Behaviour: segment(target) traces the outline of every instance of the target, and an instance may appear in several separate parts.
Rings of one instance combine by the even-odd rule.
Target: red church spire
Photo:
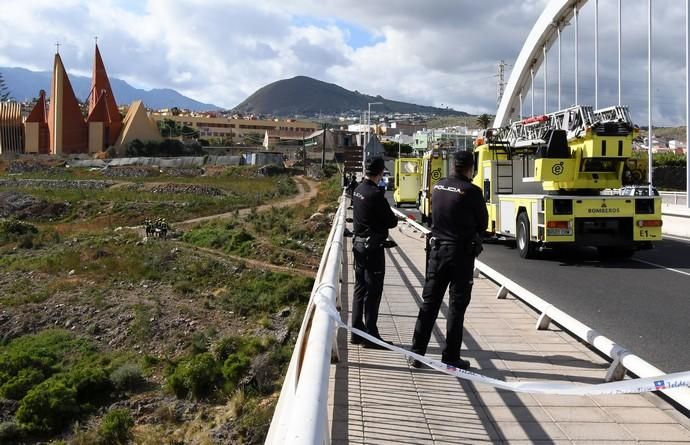
[[[25,122],[36,123],[47,123],[46,103],[45,96],[45,90],[40,90],[39,97],[37,102],[28,116]]]
[[[104,105],[108,113],[99,112],[98,114],[108,116],[108,120],[102,120],[108,127],[107,145],[113,145],[116,141],[122,127],[122,120],[118,110],[116,101],[112,91],[108,76],[97,44],[96,43],[91,89],[89,97],[89,122],[96,121],[102,121],[96,116],[91,117],[100,101],[105,101]]]

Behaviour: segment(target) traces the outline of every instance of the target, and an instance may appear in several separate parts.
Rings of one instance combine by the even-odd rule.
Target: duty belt
[[[369,237],[354,236],[353,241],[353,243],[368,243],[369,241]]]
[[[435,237],[431,237],[429,241],[430,246],[437,248],[441,246],[455,246],[460,244],[460,242],[458,241],[446,240],[439,240],[439,239]]]

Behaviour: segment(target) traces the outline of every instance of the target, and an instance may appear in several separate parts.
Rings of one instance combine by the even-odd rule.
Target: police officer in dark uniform
[[[432,194],[432,235],[428,246],[430,250],[425,284],[422,295],[423,302],[420,308],[415,328],[411,351],[424,356],[445,292],[449,285],[449,311],[447,315],[446,345],[442,352],[442,362],[461,369],[469,369],[469,362],[460,358],[465,311],[470,301],[473,282],[474,259],[481,251],[481,237],[488,227],[488,213],[481,189],[470,182],[473,172],[473,153],[464,151],[455,152],[455,174],[438,182],[434,187]],[[409,362],[412,367],[421,367],[421,362],[410,358]]]
[[[398,220],[377,185],[383,174],[385,166],[383,158],[377,157],[369,160],[366,166],[366,176],[353,192],[353,223],[354,227],[353,248],[355,275],[355,284],[352,309],[352,326],[366,332],[374,337],[381,338],[377,326],[379,307],[383,289],[385,267],[384,244],[388,236],[388,229],[395,227]],[[353,344],[361,344],[365,347],[379,349],[379,346],[359,336],[353,334],[350,341]]]

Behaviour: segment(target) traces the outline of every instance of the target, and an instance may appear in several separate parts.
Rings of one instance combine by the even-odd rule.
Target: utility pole
[[[371,109],[371,105],[381,105],[384,103],[380,102],[371,102],[369,103],[368,103],[367,124],[367,132],[366,143],[368,144],[370,137],[370,121]]]
[[[307,176],[307,156],[305,142],[305,138],[304,133],[302,138],[303,158],[303,164],[304,176]]]
[[[322,149],[321,164],[321,168],[324,169],[325,167],[325,162],[326,142],[326,137],[328,125],[329,124],[325,123],[322,125],[323,131],[323,144]]]
[[[497,106],[500,106],[500,103],[505,90],[506,85],[505,76],[505,69],[507,65],[504,60],[500,60],[498,67],[498,71],[497,78],[498,76],[497,87]]]

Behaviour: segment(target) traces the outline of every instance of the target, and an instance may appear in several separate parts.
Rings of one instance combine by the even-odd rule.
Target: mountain
[[[349,90],[332,83],[328,83],[304,76],[296,77],[277,81],[262,87],[233,109],[239,112],[288,117],[299,115],[313,116],[322,114],[335,115],[353,111],[358,113],[368,108],[368,103],[375,102],[383,102],[375,107],[376,113],[410,113],[444,115],[468,115],[467,113],[450,109],[419,105],[386,99],[380,96],[372,96]]]
[[[215,105],[202,103],[185,96],[172,89],[158,89],[146,90],[134,88],[125,81],[115,78],[109,78],[118,105],[127,105],[136,100],[142,100],[147,107],[154,108],[170,108],[175,107],[201,111],[217,110],[222,108]],[[0,67],[0,71],[13,98],[21,101],[28,100],[38,96],[42,88],[50,95],[51,72],[46,71],[38,72],[28,70],[21,68],[6,68]],[[91,78],[69,74],[70,81],[78,99],[85,100],[89,93],[91,86]]]

